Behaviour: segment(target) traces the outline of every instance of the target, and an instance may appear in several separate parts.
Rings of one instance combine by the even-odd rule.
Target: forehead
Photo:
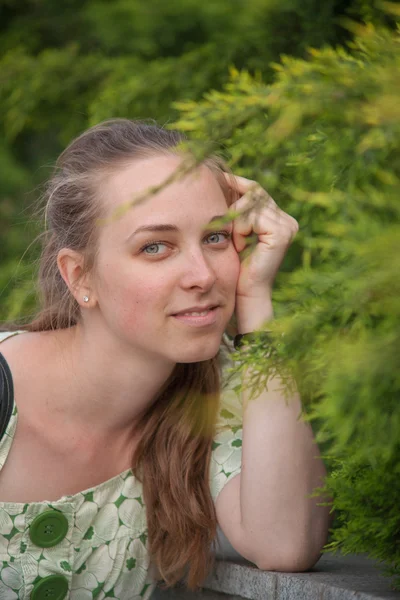
[[[153,194],[137,205],[132,206],[124,215],[121,220],[139,222],[163,222],[163,218],[173,219],[175,223],[182,219],[209,220],[211,216],[225,212],[227,208],[226,199],[214,173],[207,167],[202,165],[192,172],[167,185],[164,189]],[[172,155],[156,156],[133,161],[110,177],[104,190],[106,209],[109,216],[115,210],[134,200],[136,196],[142,194],[152,187],[163,183],[167,178],[171,176],[182,163],[182,158]]]

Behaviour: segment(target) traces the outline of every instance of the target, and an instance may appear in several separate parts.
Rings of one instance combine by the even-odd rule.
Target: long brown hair
[[[147,514],[148,536],[148,548],[151,558],[167,586],[173,585],[185,575],[189,589],[194,589],[202,583],[213,563],[212,544],[216,536],[216,514],[210,491],[209,474],[211,451],[219,405],[220,377],[218,356],[202,362],[183,364],[177,364],[173,372],[138,425],[139,441],[132,460],[133,471],[142,483]],[[88,273],[95,263],[97,226],[95,221],[102,216],[99,192],[103,179],[128,162],[146,156],[176,152],[176,146],[185,139],[180,133],[162,128],[155,124],[123,119],[114,119],[96,125],[75,139],[59,157],[54,172],[45,189],[45,227],[38,279],[41,307],[36,317],[28,323],[13,328],[31,331],[41,331],[71,327],[80,321],[80,308],[61,276],[57,264],[57,253],[66,246],[84,255],[84,271]],[[204,162],[215,172],[229,204],[229,194],[220,170],[227,170],[219,159],[211,158]]]

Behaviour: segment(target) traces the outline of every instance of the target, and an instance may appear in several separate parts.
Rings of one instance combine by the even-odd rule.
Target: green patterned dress
[[[142,486],[130,469],[96,486],[72,495],[66,495],[55,501],[23,503],[0,502],[0,600],[61,600],[65,598],[84,600],[111,598],[122,600],[149,599],[155,586],[147,549],[146,512],[142,497]],[[210,488],[214,501],[227,482],[241,471],[241,403],[236,388],[238,382],[226,375],[230,363],[229,350],[221,346],[221,364],[223,377],[222,400],[218,431],[213,444],[210,479]],[[33,524],[42,521],[42,533],[51,531],[51,518],[49,528],[43,520],[55,514],[65,525],[61,540],[50,547],[43,547],[32,541]],[[18,410],[14,402],[11,419],[0,442],[0,473],[9,453],[18,422]],[[0,342],[15,334],[0,333]]]

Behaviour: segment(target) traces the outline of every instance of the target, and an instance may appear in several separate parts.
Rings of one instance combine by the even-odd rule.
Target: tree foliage
[[[370,0],[289,0],[220,0],[204,3],[193,0],[148,0],[116,0],[111,3],[104,0],[69,0],[59,5],[50,0],[0,0],[0,156],[3,166],[0,177],[0,213],[2,221],[1,282],[10,282],[1,291],[0,318],[6,318],[17,302],[23,312],[32,309],[32,294],[28,295],[26,305],[21,296],[21,279],[29,278],[29,264],[35,256],[35,248],[20,262],[27,246],[37,231],[32,221],[30,207],[33,199],[40,194],[37,187],[48,175],[56,156],[73,137],[89,126],[109,117],[153,118],[164,124],[178,117],[179,112],[173,103],[179,100],[199,100],[210,90],[220,90],[229,80],[229,67],[244,68],[268,81],[274,76],[271,62],[278,61],[282,53],[304,57],[308,46],[336,45],[353,36],[353,32],[342,27],[341,19],[350,16],[359,20],[366,18],[381,22],[389,20],[385,13]]]
[[[244,72],[232,70],[231,79],[222,92],[212,91],[200,102],[179,102],[180,118],[174,125],[190,133],[198,149],[214,138],[223,149],[237,173],[259,181],[285,210],[300,222],[300,230],[279,275],[274,298],[277,318],[271,325],[274,341],[272,349],[265,342],[239,356],[241,367],[252,364],[255,389],[277,370],[285,380],[294,375],[305,406],[306,418],[316,425],[318,438],[330,469],[324,493],[331,494],[338,517],[327,549],[348,552],[366,552],[372,557],[386,562],[386,572],[395,574],[400,587],[400,513],[398,509],[400,496],[400,410],[398,405],[400,388],[400,286],[398,276],[400,268],[400,86],[400,35],[370,26],[357,26],[358,37],[349,50],[310,49],[308,60],[285,57],[275,67],[277,76],[270,86]]]
[[[153,118],[163,124],[170,122],[180,113],[171,104],[180,99],[199,100],[208,89],[219,89],[228,81],[230,65],[260,72],[267,79],[272,76],[271,61],[278,60],[280,52],[303,55],[307,44],[317,47],[326,43],[337,43],[350,36],[335,18],[348,14],[363,18],[363,5],[373,5],[370,0],[329,0],[320,7],[318,0],[237,0],[200,3],[195,0],[172,0],[166,3],[161,0],[116,0],[111,3],[104,0],[69,0],[59,5],[50,0],[0,0],[0,156],[3,167],[0,172],[1,262],[0,320],[16,314],[15,306],[25,315],[34,307],[34,297],[31,291],[24,302],[25,290],[33,290],[29,270],[39,248],[34,245],[26,255],[25,250],[37,232],[31,209],[32,202],[40,193],[39,184],[46,179],[57,155],[71,139],[89,126],[109,117]],[[376,19],[384,13],[375,10]]]

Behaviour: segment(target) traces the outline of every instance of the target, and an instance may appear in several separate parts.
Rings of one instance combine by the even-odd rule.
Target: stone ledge
[[[391,580],[381,575],[380,569],[375,562],[362,555],[351,555],[347,556],[324,554],[311,571],[303,573],[286,573],[261,571],[247,561],[217,561],[213,572],[208,578],[203,589],[199,593],[177,588],[165,591],[156,590],[151,600],[239,600],[243,598],[253,600],[400,600],[400,593],[393,590],[391,586]]]

